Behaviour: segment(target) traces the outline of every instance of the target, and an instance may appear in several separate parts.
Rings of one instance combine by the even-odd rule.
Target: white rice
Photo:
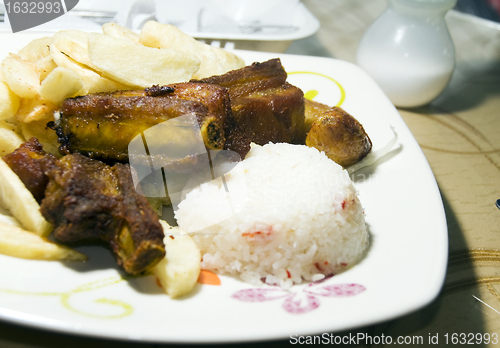
[[[361,259],[368,245],[368,235],[365,225],[363,209],[357,197],[355,189],[346,171],[317,150],[303,145],[280,144],[254,145],[245,159],[225,175],[227,191],[220,179],[202,185],[188,193],[179,206],[175,216],[181,229],[185,231],[195,231],[194,238],[202,253],[202,268],[212,270],[220,274],[239,275],[243,280],[256,284],[266,283],[279,285],[286,288],[304,281],[315,281],[349,268]]]

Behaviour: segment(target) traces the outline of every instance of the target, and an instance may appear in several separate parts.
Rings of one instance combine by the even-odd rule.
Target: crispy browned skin
[[[101,240],[109,244],[119,263],[128,274],[137,274],[145,271],[157,263],[165,254],[163,239],[163,231],[157,216],[149,205],[146,199],[135,191],[129,166],[124,164],[116,164],[112,167],[101,162],[78,154],[63,156],[47,173],[49,181],[41,207],[42,215],[56,227],[52,235],[60,242],[67,243]]]
[[[210,149],[223,149],[225,142],[224,125],[230,112],[229,97],[225,89],[217,86],[191,83],[181,83],[167,86],[156,86],[140,91],[122,91],[111,93],[99,93],[65,100],[60,109],[60,118],[55,128],[61,144],[60,149],[61,154],[79,153],[90,157],[108,160],[128,161],[128,146],[134,138],[155,125],[186,114],[194,113],[197,118],[205,145]],[[157,141],[164,143],[163,138]]]
[[[261,63],[256,63],[237,70],[231,71],[223,75],[209,77],[195,82],[214,84],[227,88],[231,99],[231,107],[233,116],[237,124],[248,138],[255,143],[263,145],[269,142],[278,142],[299,143],[303,141],[304,105],[303,92],[298,88],[286,82],[287,74],[278,58]]]
[[[177,97],[201,103],[206,106],[211,114],[218,115],[223,115],[224,123],[223,122],[224,134],[224,149],[233,151],[239,154],[243,159],[250,149],[251,140],[247,137],[238,125],[234,118],[231,110],[230,95],[225,87],[215,86],[207,88],[205,84],[201,84],[192,82],[173,85],[176,92]],[[220,147],[212,147],[212,149],[219,149]],[[206,144],[211,142],[205,140]]]
[[[49,154],[44,151],[41,145],[36,138],[31,138],[30,140],[24,143],[17,149],[13,152],[3,157],[4,160],[9,166],[18,176],[27,188],[33,195],[36,200],[40,203],[44,197],[45,189],[48,183],[48,178],[45,174],[45,168],[53,164],[57,160],[55,156]]]
[[[316,102],[306,101],[306,126],[307,136],[305,142],[307,146],[314,147],[323,152],[331,159],[345,168],[357,162],[367,155],[371,151],[372,144],[362,125],[353,117],[340,107],[330,107]]]

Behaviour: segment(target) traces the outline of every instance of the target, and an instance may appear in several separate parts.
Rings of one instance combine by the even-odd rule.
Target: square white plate
[[[354,174],[353,178],[366,214],[371,239],[369,253],[358,265],[321,283],[295,286],[288,291],[270,287],[258,288],[233,278],[221,276],[221,286],[198,285],[193,294],[181,300],[172,300],[161,292],[152,276],[125,280],[109,252],[101,247],[87,247],[80,249],[90,256],[90,262],[75,265],[52,262],[30,261],[0,255],[0,318],[15,323],[69,333],[111,338],[163,342],[231,342],[276,339],[288,339],[292,335],[318,334],[350,329],[391,319],[421,308],[434,299],[439,292],[445,276],[448,246],[446,220],[439,191],[429,166],[417,143],[395,108],[371,78],[355,65],[334,59],[237,51],[248,64],[279,56],[289,75],[289,80],[319,101],[332,105],[340,105],[360,121],[373,141],[375,149],[384,146],[392,134],[388,125],[393,126],[399,137],[397,145],[386,157]],[[0,57],[17,51],[35,35],[1,35]]]

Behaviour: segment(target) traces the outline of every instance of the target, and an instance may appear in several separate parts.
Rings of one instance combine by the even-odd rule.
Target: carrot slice
[[[214,273],[208,270],[201,269],[200,274],[198,279],[198,283],[210,285],[221,285],[221,281],[217,274]]]

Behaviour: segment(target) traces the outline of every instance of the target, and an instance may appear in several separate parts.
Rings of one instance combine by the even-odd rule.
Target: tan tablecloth
[[[500,198],[500,27],[451,14],[446,18],[456,47],[457,68],[450,84],[442,95],[428,106],[416,109],[399,110],[424,152],[433,170],[440,188],[447,216],[450,243],[449,268],[442,294],[430,305],[416,312],[389,322],[355,330],[350,333],[363,332],[372,335],[424,337],[424,345],[411,344],[411,346],[427,346],[429,336],[439,335],[439,346],[443,346],[445,333],[451,339],[451,334],[500,333],[500,211],[495,206],[495,201]],[[365,29],[385,8],[386,0],[303,0],[304,4],[321,21],[321,28],[314,36],[291,43],[286,53],[326,56],[354,62],[357,45]],[[75,337],[34,330],[0,322],[0,347],[18,348],[23,347],[160,347],[164,345],[135,344]],[[284,50],[289,44],[271,46],[254,43],[244,47],[265,50]],[[290,346],[288,341],[274,342],[274,346]]]
[[[426,107],[398,110],[414,135],[426,155],[440,188],[446,212],[449,232],[449,259],[447,276],[442,294],[432,304],[417,312],[390,322],[358,330],[378,335],[385,334],[395,338],[400,335],[423,336],[426,347],[429,335],[434,336],[439,333],[439,346],[444,345],[444,334],[450,338],[453,333],[500,333],[500,211],[495,206],[495,201],[500,198],[500,26],[455,13],[448,13],[447,21],[456,48],[457,66],[449,86],[440,97]],[[315,54],[323,54],[354,62],[357,44],[366,28],[385,8],[386,1],[364,1],[360,0],[332,1],[304,0],[305,4],[321,22],[322,28],[313,38],[293,43],[288,50],[298,54],[302,46],[309,46]]]

